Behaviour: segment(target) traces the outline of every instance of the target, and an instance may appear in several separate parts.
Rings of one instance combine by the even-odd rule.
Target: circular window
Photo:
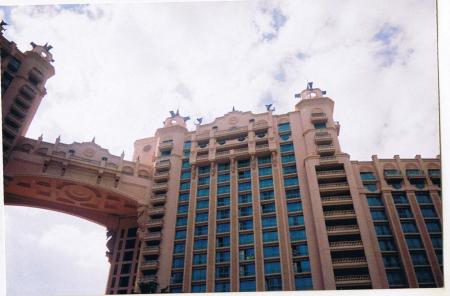
[[[286,134],[285,135],[281,135],[280,138],[281,140],[286,141],[290,139],[290,135]]]
[[[266,136],[266,133],[261,133],[257,134],[258,139],[259,138],[262,138]]]
[[[146,152],[150,151],[152,147],[151,145],[147,145],[143,147],[143,151]]]
[[[245,137],[240,137],[239,136],[238,141],[243,141],[247,138]]]
[[[223,145],[227,142],[224,140],[220,140],[219,139],[218,144]]]

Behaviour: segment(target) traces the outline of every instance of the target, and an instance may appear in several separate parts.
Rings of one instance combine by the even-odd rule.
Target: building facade
[[[76,215],[103,225],[108,229],[107,255],[111,264],[106,290],[107,294],[174,292],[254,291],[439,287],[443,286],[442,243],[442,213],[440,180],[440,158],[426,159],[417,156],[413,159],[379,159],[374,155],[371,161],[352,161],[339,145],[340,124],[333,119],[334,102],[322,91],[311,84],[296,97],[297,103],[291,112],[275,115],[268,105],[267,112],[257,114],[233,110],[207,124],[198,124],[192,132],[185,127],[188,119],[173,111],[153,137],[137,140],[132,162],[124,160],[124,155],[114,156],[93,142],[62,144],[59,138],[53,143],[19,137],[12,147],[5,166],[5,203],[11,205],[36,206]]]

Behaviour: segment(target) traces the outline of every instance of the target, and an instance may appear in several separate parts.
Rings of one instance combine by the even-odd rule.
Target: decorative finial
[[[236,111],[234,106],[233,105],[232,110],[233,112]]]
[[[327,92],[325,91],[321,91],[322,96],[323,95],[326,95]]]
[[[48,42],[43,46],[45,49],[46,50],[49,52],[53,47],[54,46],[48,45]]]
[[[3,27],[8,25],[8,24],[2,20],[0,24],[0,33],[4,33],[2,32],[6,30],[7,29]]]
[[[313,82],[308,82],[307,85],[307,89],[311,90],[313,87]]]
[[[176,116],[179,116],[179,109],[177,109]]]
[[[42,141],[43,139],[43,134],[41,134],[38,138],[39,141]]]
[[[176,116],[175,112],[171,110],[172,111],[168,111],[170,112],[172,118],[174,118]]]
[[[95,135],[91,141],[91,143],[95,143]]]
[[[60,143],[61,136],[59,135],[56,139],[55,143],[58,144]]]
[[[188,116],[184,117],[183,118],[184,122],[188,121],[189,119],[190,121],[190,117]]]
[[[197,119],[197,124],[200,125],[202,123],[203,119],[204,118],[197,118],[196,121]]]
[[[121,154],[121,159],[124,159],[125,154],[124,151],[124,149]]]
[[[31,45],[33,49],[37,47],[37,44],[33,43],[35,42],[30,42]]]

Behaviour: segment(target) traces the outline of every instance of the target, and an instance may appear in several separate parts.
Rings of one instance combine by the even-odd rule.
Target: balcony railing
[[[328,232],[332,233],[357,231],[359,230],[359,227],[356,225],[342,225],[340,226],[327,226],[326,228]]]
[[[331,242],[330,244],[330,248],[335,249],[342,249],[352,247],[361,247],[363,246],[362,241],[339,241],[335,242]]]
[[[355,211],[353,210],[338,210],[336,211],[325,211],[324,214],[325,217],[337,217],[351,215],[355,215]]]
[[[370,276],[368,275],[346,275],[342,276],[336,276],[335,279],[336,283],[346,283],[363,282],[361,281],[365,282],[369,281],[370,283]]]
[[[325,122],[327,121],[327,117],[326,113],[320,112],[316,113],[312,113],[311,116],[311,122],[314,123]]]
[[[269,147],[269,144],[265,143],[266,144],[257,144],[256,146],[256,150],[261,150],[265,149]]]
[[[145,246],[142,251],[142,255],[158,255],[160,251],[160,250],[159,246]]]
[[[319,158],[319,162],[321,165],[324,164],[338,163],[338,161],[336,157],[334,156],[322,156]]]
[[[359,263],[367,263],[366,258],[362,257],[356,257],[352,258],[338,258],[332,259],[333,266],[334,265],[345,265]]]
[[[401,178],[402,176],[401,171],[397,170],[384,170],[384,177],[387,178]]]
[[[166,169],[170,168],[170,160],[168,159],[164,159],[166,160],[161,160],[156,163],[156,168],[159,169]]]
[[[342,182],[338,183],[331,183],[319,184],[319,189],[322,190],[326,190],[331,189],[329,190],[338,189],[347,189],[349,186],[347,182]]]
[[[149,228],[156,227],[162,227],[163,225],[163,220],[161,219],[152,219],[147,222],[145,226]]]
[[[161,183],[154,183],[153,186],[152,190],[154,191],[167,190],[168,186],[168,183],[167,182],[163,182]]]
[[[315,135],[315,139],[316,143],[320,144],[321,143],[330,143],[332,140],[331,134],[327,132],[316,132]]]
[[[344,195],[340,196],[322,197],[322,203],[325,204],[330,204],[343,203],[347,203],[352,202],[352,197],[347,195]]]
[[[165,207],[163,206],[157,206],[159,207],[154,207],[149,209],[148,212],[149,215],[155,215],[164,214],[165,212]]]
[[[406,174],[408,178],[424,178],[425,176],[424,172],[421,170],[416,170],[410,171],[406,170]]]
[[[154,174],[154,178],[152,179],[157,180],[164,180],[168,179],[169,175],[169,172],[167,171],[163,171],[161,172],[157,172]]]
[[[200,155],[197,155],[197,160],[201,160],[208,159],[208,154],[204,154]]]
[[[173,147],[173,141],[171,140],[169,141],[164,141],[159,144],[159,149],[162,150],[172,149]]]
[[[166,199],[166,195],[164,194],[160,194],[162,195],[156,195],[150,198],[150,203],[154,205],[161,204],[165,203]]]
[[[159,262],[157,260],[153,260],[151,261],[145,261],[141,263],[140,268],[143,269],[147,270],[152,269],[157,269],[159,265]]]
[[[160,241],[162,237],[162,236],[161,232],[146,232],[143,237],[144,240],[147,241]]]
[[[145,276],[141,276],[139,280],[141,282],[145,283],[152,282],[156,282],[157,280],[156,275],[147,275]]]

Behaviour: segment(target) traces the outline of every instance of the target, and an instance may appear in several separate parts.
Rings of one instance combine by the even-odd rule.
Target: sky
[[[435,5],[433,1],[410,0],[406,1],[277,1],[116,4],[55,6],[24,6],[0,7],[0,17],[9,24],[4,35],[15,42],[22,51],[30,50],[30,41],[40,44],[51,43],[56,73],[46,84],[47,92],[26,136],[37,139],[42,133],[45,141],[52,142],[60,135],[63,143],[90,141],[95,136],[97,143],[117,156],[124,150],[126,159],[131,159],[134,140],[152,136],[172,110],[179,109],[182,116],[201,117],[207,123],[231,110],[233,106],[242,111],[265,112],[265,103],[274,103],[277,115],[292,111],[298,100],[293,97],[311,81],[335,101],[334,120],[340,122],[340,146],[354,160],[369,160],[374,153],[387,159],[397,154],[408,159],[420,154],[424,157],[435,157],[439,152],[439,122],[438,113]],[[106,237],[102,227],[73,217],[43,210],[9,207],[5,209],[7,290],[9,295],[19,295],[103,293],[108,270],[107,260],[104,256]],[[68,248],[57,243],[61,241],[67,242]],[[195,124],[191,121],[187,124],[192,130]],[[59,282],[48,288],[47,282]]]

